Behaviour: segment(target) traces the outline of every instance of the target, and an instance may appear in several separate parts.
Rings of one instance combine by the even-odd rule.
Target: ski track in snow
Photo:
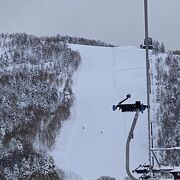
[[[52,154],[56,163],[60,168],[78,175],[75,179],[80,176],[85,180],[95,179],[101,176],[110,176],[121,180],[126,176],[125,167],[125,145],[131,124],[134,117],[134,113],[123,113],[118,111],[114,112],[112,110],[112,105],[117,103],[126,97],[129,92],[133,97],[126,103],[133,103],[137,100],[141,100],[143,104],[146,104],[146,89],[145,50],[130,46],[110,48],[100,47],[94,47],[79,45],[71,45],[71,48],[80,52],[82,59],[82,64],[74,78],[73,92],[75,93],[76,99],[75,105],[72,109],[72,115],[69,121],[65,122],[64,123]],[[140,164],[148,163],[147,112],[142,113],[139,117],[131,145],[130,157],[131,169],[135,169]]]

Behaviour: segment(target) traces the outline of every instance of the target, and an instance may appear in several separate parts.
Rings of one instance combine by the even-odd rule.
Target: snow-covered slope
[[[127,137],[132,121],[134,117],[134,113],[123,113],[119,111],[113,112],[112,109],[112,105],[116,104],[126,97],[129,92],[133,97],[126,102],[133,103],[137,100],[139,100],[146,104],[146,83],[145,60],[145,54],[144,50],[134,47],[120,47],[112,48],[83,46],[77,45],[71,45],[72,48],[80,52],[82,59],[82,64],[74,79],[74,91],[76,98],[76,102],[72,111],[72,117],[69,121],[64,123],[55,147],[52,153],[55,159],[56,164],[61,168],[74,173],[86,180],[99,178],[98,177],[107,175],[121,180],[126,176],[125,167],[125,145]],[[132,142],[130,156],[131,166],[132,170],[141,164],[148,162],[147,122],[147,111],[142,114],[140,114]],[[78,179],[76,175],[74,179]]]

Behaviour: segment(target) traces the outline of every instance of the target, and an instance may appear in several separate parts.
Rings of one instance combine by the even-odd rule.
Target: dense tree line
[[[101,177],[96,180],[117,180],[113,177],[105,176],[101,176]]]
[[[154,40],[153,43],[153,48],[152,53],[156,55],[158,55],[158,53],[165,53],[165,47],[164,43],[160,43],[158,40]]]
[[[159,105],[159,107],[157,113],[157,122],[160,127],[158,134],[158,146],[161,147],[167,147],[165,148],[174,147],[179,147],[180,145],[180,57],[172,54],[173,53],[170,53],[164,56],[157,56],[156,65],[157,76],[156,77],[156,87],[157,85],[156,94],[156,100]],[[164,151],[161,155],[161,161],[163,165],[174,165],[179,166],[180,164],[180,153],[177,149],[172,151]]]
[[[0,178],[13,180],[20,179],[61,179],[63,176],[63,172],[57,170],[55,166],[52,157],[47,156],[47,151],[51,149],[55,141],[55,138],[61,125],[62,121],[67,120],[70,115],[70,109],[73,104],[74,98],[71,86],[73,82],[72,77],[81,62],[81,58],[79,53],[70,49],[65,42],[61,40],[58,36],[49,38],[47,37],[40,38],[30,35],[16,33],[18,34],[1,34],[0,37]]]
[[[180,50],[177,50],[173,51],[173,54],[178,55],[180,55]]]
[[[67,35],[65,36],[58,35],[55,37],[57,40],[57,37],[60,41],[72,44],[78,44],[82,45],[97,46],[110,47],[114,47],[114,45],[100,41],[100,40],[89,39],[81,37],[72,37]],[[45,39],[47,39],[47,37],[42,38]]]

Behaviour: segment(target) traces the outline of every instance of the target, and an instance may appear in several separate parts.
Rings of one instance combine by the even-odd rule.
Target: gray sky
[[[0,0],[0,32],[24,32],[39,35],[53,35],[57,34],[66,35],[79,36],[102,40],[117,45],[138,45],[144,40],[144,19],[143,0]],[[179,36],[180,28],[180,0],[149,0],[149,36],[162,42],[163,41],[168,49],[180,49],[180,34]]]

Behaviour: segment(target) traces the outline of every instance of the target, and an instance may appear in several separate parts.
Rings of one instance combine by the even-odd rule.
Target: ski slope
[[[115,47],[111,48],[103,47],[96,47],[77,45],[70,45],[72,49],[77,50],[80,52],[82,59],[82,63],[74,78],[73,92],[75,93],[76,99],[74,106],[72,109],[72,115],[70,119],[64,123],[52,154],[58,167],[67,172],[67,179],[75,179],[94,180],[102,176],[109,176],[114,177],[118,180],[122,180],[127,176],[125,170],[125,145],[131,124],[134,117],[134,113],[123,113],[119,111],[112,111],[112,105],[118,103],[130,93],[132,97],[126,103],[133,103],[137,100],[141,100],[143,104],[146,104],[146,81],[145,58],[145,51],[136,47],[127,46],[123,47]],[[130,160],[131,169],[135,168],[141,164],[148,163],[147,113],[146,111],[142,114],[140,114],[135,131],[134,138],[131,143]]]

